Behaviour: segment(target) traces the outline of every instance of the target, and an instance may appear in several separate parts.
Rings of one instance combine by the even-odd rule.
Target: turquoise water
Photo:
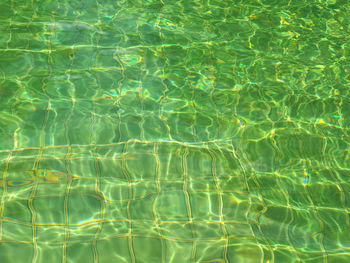
[[[180,263],[187,262],[267,262],[350,262],[350,244],[349,201],[350,178],[349,146],[350,102],[348,97],[350,81],[350,27],[350,3],[344,0],[232,1],[48,1],[0,1],[0,262],[12,263],[73,262],[166,262]]]

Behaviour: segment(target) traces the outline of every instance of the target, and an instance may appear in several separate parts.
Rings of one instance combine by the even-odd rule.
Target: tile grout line
[[[6,160],[6,164],[2,179],[3,183],[3,188],[4,188],[1,199],[0,210],[0,241],[3,241],[3,225],[4,219],[3,215],[7,193],[7,183],[6,185],[8,170],[9,172],[9,164],[12,157],[12,152],[10,152]]]
[[[209,145],[207,145],[207,150],[209,153],[212,159],[212,167],[211,165],[212,174],[219,199],[219,211],[220,223],[222,230],[224,234],[225,245],[224,248],[224,258],[225,262],[229,262],[228,257],[227,259],[228,247],[228,235],[223,215],[223,203],[222,192],[217,175],[216,160],[214,153],[210,150]]]
[[[166,258],[165,245],[163,237],[160,226],[159,225],[159,220],[157,215],[156,206],[161,189],[159,178],[160,168],[160,162],[158,154],[158,144],[156,143],[154,144],[153,153],[154,155],[156,160],[156,164],[155,177],[157,188],[157,193],[153,203],[153,212],[155,219],[155,224],[158,232],[161,239],[162,253],[162,263],[164,263],[166,262]]]
[[[98,228],[95,234],[93,241],[94,261],[96,263],[99,261],[98,258],[98,254],[97,243],[98,237],[102,230],[102,227],[104,223],[105,206],[105,202],[106,202],[104,198],[101,198],[100,202],[101,208],[101,218],[99,221]],[[100,181],[101,173],[98,159],[95,159],[95,166],[97,178],[96,179],[96,194],[99,196],[103,196],[103,195],[100,190]],[[93,153],[95,157],[96,155],[96,148],[95,148]]]
[[[133,247],[133,243],[132,226],[132,220],[130,212],[130,202],[132,199],[133,194],[132,191],[132,185],[130,179],[130,177],[126,169],[125,164],[125,158],[123,158],[122,161],[122,169],[123,173],[126,178],[128,182],[128,190],[129,188],[128,196],[129,196],[127,204],[127,210],[129,225],[128,237],[129,241],[129,250],[131,258],[132,263],[134,263],[136,262],[135,255]],[[123,153],[127,153],[128,149],[128,144],[125,144],[124,146]]]
[[[185,198],[187,213],[189,219],[189,223],[191,228],[192,236],[194,239],[192,252],[191,259],[193,261],[195,260],[196,248],[197,242],[197,238],[195,238],[195,233],[193,225],[192,213],[191,209],[190,200],[187,187],[188,182],[187,181],[187,175],[188,177],[187,168],[187,162],[186,158],[188,154],[188,147],[187,149],[186,147],[182,157],[183,179],[184,177],[183,184],[183,191]]]
[[[242,162],[238,156],[236,154],[236,150],[234,146],[233,141],[231,141],[232,150],[231,148],[231,150],[233,158],[237,160],[241,169],[243,173],[245,186],[247,189],[247,198],[249,201],[249,205],[247,210],[246,211],[245,215],[246,221],[249,226],[251,232],[257,245],[261,252],[261,263],[264,263],[264,259],[265,255],[264,249],[262,245],[258,240],[258,238],[255,233],[254,231],[248,215],[249,215],[252,204],[252,198],[250,194],[250,187],[248,182],[247,173],[247,172]]]

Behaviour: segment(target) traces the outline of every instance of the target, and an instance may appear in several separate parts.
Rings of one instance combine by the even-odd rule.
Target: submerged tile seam
[[[188,181],[187,176],[188,178],[187,165],[187,160],[186,160],[188,153],[188,148],[185,148],[185,150],[182,156],[183,179],[183,192],[185,197],[185,201],[186,205],[187,215],[189,219],[190,229],[191,227],[192,236],[195,240],[192,245],[193,245],[192,251],[192,255],[191,258],[193,262],[195,259],[196,253],[197,239],[195,238],[196,236],[193,224],[192,211],[189,194],[188,193],[187,187]]]
[[[224,221],[223,210],[224,208],[223,203],[222,192],[218,179],[216,164],[216,159],[214,153],[210,150],[208,145],[207,150],[212,158],[211,167],[212,174],[216,189],[219,199],[219,214],[221,227],[224,234],[225,245],[224,248],[224,253],[223,257],[225,261],[225,262],[229,262],[228,257],[227,259],[228,245],[228,237],[229,237]]]
[[[163,235],[161,229],[159,225],[159,218],[158,218],[156,206],[159,196],[161,190],[159,178],[160,168],[160,163],[158,153],[158,147],[157,143],[154,143],[153,153],[155,157],[156,161],[155,174],[155,178],[157,187],[157,191],[156,196],[154,199],[153,205],[152,206],[153,214],[155,219],[155,223],[157,230],[158,234],[159,232],[159,237],[161,241],[162,259],[162,263],[165,263],[166,261],[166,254],[165,250],[166,244],[165,244]]]
[[[199,142],[184,142],[173,140],[144,141],[143,141],[136,139],[129,139],[131,140],[121,142],[106,144],[89,144],[91,145],[81,144],[62,145],[52,146],[46,146],[41,148],[44,150],[62,148],[66,148],[71,147],[72,149],[75,148],[81,148],[81,147],[85,148],[92,147],[90,148],[97,147],[106,147],[122,145],[133,143],[147,144],[160,143],[178,144],[187,147],[201,147],[205,148],[208,143],[211,144],[212,142],[215,146],[216,143],[225,143],[223,142],[231,143],[232,139],[215,140]],[[40,147],[32,147],[30,148],[18,148],[14,150],[0,150],[0,153],[17,152],[35,150],[40,150]]]
[[[3,223],[4,219],[3,214],[4,216],[4,210],[6,198],[7,192],[7,184],[4,184],[4,190],[2,194],[0,208],[0,239],[2,242],[3,238]],[[9,171],[9,164],[12,157],[12,152],[10,152],[6,160],[6,164],[5,169],[3,173],[3,176],[2,180],[5,181],[7,177],[8,169]]]
[[[125,164],[125,159],[123,159],[122,162],[122,169],[123,173],[126,178],[128,182],[128,188],[129,192],[128,192],[127,211],[128,219],[129,223],[128,236],[128,243],[129,251],[132,263],[134,263],[136,262],[134,249],[133,245],[132,224],[132,219],[130,211],[130,202],[133,196],[132,185],[130,181],[130,177],[126,169]],[[123,153],[127,153],[128,149],[128,144],[125,144],[124,146]]]

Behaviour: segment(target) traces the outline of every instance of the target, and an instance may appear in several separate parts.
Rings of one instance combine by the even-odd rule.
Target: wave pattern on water
[[[350,5],[346,0],[310,1],[295,0],[203,1],[42,1],[21,1],[0,2],[0,262],[204,262],[348,262],[350,226],[349,217],[349,139],[350,109],[349,94],[350,74],[349,45]]]

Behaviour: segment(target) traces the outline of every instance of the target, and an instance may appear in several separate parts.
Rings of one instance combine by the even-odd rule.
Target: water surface
[[[36,263],[49,262],[174,262],[245,262],[348,262],[350,249],[349,198],[350,180],[349,143],[350,105],[349,96],[350,74],[349,44],[350,6],[346,0],[278,1],[271,0],[227,1],[70,1],[22,1],[1,1],[0,11],[0,261],[9,263],[26,262]]]

